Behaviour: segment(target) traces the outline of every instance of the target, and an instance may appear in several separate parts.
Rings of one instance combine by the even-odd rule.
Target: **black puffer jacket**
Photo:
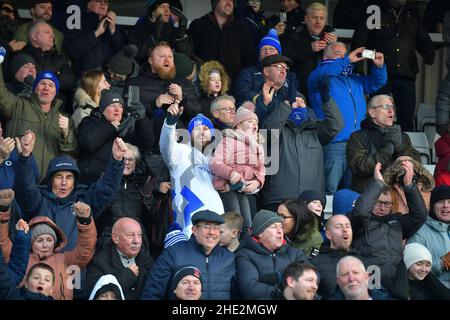
[[[422,55],[426,64],[431,65],[434,63],[435,52],[432,41],[427,32],[423,24],[419,12],[407,5],[403,6],[399,9],[395,9],[390,5],[388,0],[384,0],[379,3],[381,10],[381,28],[372,30],[368,29],[366,22],[370,15],[365,15],[361,21],[365,21],[355,31],[352,41],[352,50],[362,46],[384,53],[386,63],[388,70],[389,79],[399,77],[403,77],[415,80],[419,69],[416,54],[416,50]]]
[[[372,181],[374,169],[377,162],[381,163],[383,168],[389,167],[395,160],[398,156],[409,156],[417,161],[421,161],[419,152],[413,148],[409,136],[402,132],[402,146],[392,153],[383,143],[383,139],[386,133],[386,130],[378,126],[370,119],[366,119],[361,122],[361,129],[353,133],[347,143],[346,152],[348,165],[352,172],[352,190],[362,193],[367,185]]]
[[[352,211],[347,215],[352,224],[353,236],[352,249],[359,255],[363,257],[367,267],[372,265],[380,267],[381,277],[381,281],[383,285],[390,283],[387,279],[395,277],[397,268],[402,259],[403,252],[402,245],[402,240],[409,238],[416,233],[425,222],[427,218],[427,211],[422,197],[416,185],[412,184],[404,187],[409,213],[403,214],[391,213],[382,217],[373,215],[373,209],[383,188],[384,184],[381,180],[374,180],[366,189],[357,201]]]
[[[275,290],[278,280],[281,279],[281,274],[290,263],[297,261],[304,261],[308,260],[301,250],[289,246],[284,242],[283,246],[274,252],[269,251],[259,242],[254,237],[244,242],[236,253],[236,262],[237,284],[238,289],[241,299],[254,300],[261,299],[268,300],[272,298],[271,294]],[[277,272],[279,275],[277,278]]]

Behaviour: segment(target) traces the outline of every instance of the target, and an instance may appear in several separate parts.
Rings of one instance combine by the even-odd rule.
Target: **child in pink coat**
[[[219,191],[224,206],[225,212],[230,211],[235,211],[240,212],[244,222],[244,230],[250,228],[252,221],[250,207],[247,194],[255,194],[263,187],[265,177],[264,152],[263,146],[260,143],[258,133],[258,119],[255,113],[244,107],[240,107],[237,111],[235,120],[233,124],[234,130],[230,129],[223,130],[223,138],[221,142],[217,147],[214,155],[210,162],[210,167],[214,175],[213,182],[215,189]]]

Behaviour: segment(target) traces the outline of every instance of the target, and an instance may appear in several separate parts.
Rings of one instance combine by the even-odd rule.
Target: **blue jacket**
[[[36,216],[46,216],[53,220],[59,228],[63,231],[67,238],[68,242],[61,252],[74,250],[78,234],[76,217],[71,208],[74,203],[78,201],[84,202],[90,205],[92,214],[95,219],[114,199],[120,188],[124,165],[123,161],[111,160],[107,168],[103,177],[89,187],[76,183],[72,192],[66,198],[57,198],[51,189],[51,185],[43,186],[38,186],[34,180],[31,171],[31,167],[32,157],[24,157],[20,156],[16,168],[16,179],[15,184],[16,198],[24,213],[30,219]]]
[[[141,298],[143,300],[160,300],[169,298],[173,298],[173,292],[169,292],[170,290],[169,286],[176,270],[185,265],[191,265],[196,267],[201,271],[202,279],[202,300],[229,300],[231,295],[232,280],[235,274],[235,269],[234,254],[227,249],[218,245],[215,246],[209,256],[205,255],[203,248],[197,241],[193,234],[189,241],[182,241],[164,250],[154,265],[152,270],[147,279]]]
[[[21,288],[17,288],[17,284],[15,282],[11,277],[6,265],[1,250],[0,251],[0,300],[53,300],[50,296],[48,297],[41,294],[31,292],[27,289],[23,287]]]
[[[234,96],[236,100],[236,106],[239,106],[246,101],[254,101],[257,95],[261,93],[264,82],[264,77],[262,73],[262,69],[261,63],[257,64],[244,69],[240,72],[236,80],[233,91],[234,91]],[[298,83],[297,78],[294,72],[288,72],[286,78],[285,85],[282,90],[284,96],[288,95],[287,96],[287,100],[291,102],[295,101],[296,94],[298,90]]]
[[[31,249],[31,232],[26,233],[23,231],[17,231],[15,235],[12,245],[8,266],[8,270],[12,279],[18,286],[22,280],[25,276],[28,264],[29,256]]]
[[[241,245],[236,253],[236,265],[237,285],[241,299],[254,300],[261,299],[270,300],[272,291],[274,291],[279,280],[280,276],[273,276],[283,272],[286,267],[291,263],[297,261],[306,261],[307,259],[302,250],[290,246],[285,243],[276,251],[272,252],[267,249],[254,238],[250,238]]]
[[[368,289],[369,295],[372,299],[373,300],[392,300],[392,299],[388,293],[382,290],[374,289]],[[337,288],[335,294],[333,301],[334,300],[346,300],[344,295],[340,289],[341,288]]]
[[[330,86],[330,94],[334,99],[340,110],[344,120],[344,127],[332,142],[346,142],[354,131],[359,130],[361,121],[365,118],[366,108],[365,95],[375,92],[387,83],[387,73],[385,64],[381,68],[371,65],[371,74],[364,76],[353,74],[346,76],[341,73],[352,66],[347,55],[345,58],[339,58],[335,60],[323,60],[310,75],[308,79],[308,88],[310,104],[319,119],[324,119],[325,117],[321,109],[322,103],[319,90],[321,81],[324,75],[328,75],[330,79],[329,88]]]

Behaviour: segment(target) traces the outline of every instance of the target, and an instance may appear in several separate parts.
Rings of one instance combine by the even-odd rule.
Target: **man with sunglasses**
[[[402,241],[412,237],[427,220],[427,210],[420,192],[414,180],[413,164],[406,160],[401,163],[405,173],[402,180],[409,210],[408,214],[400,214],[392,211],[393,199],[381,173],[382,165],[377,159],[373,173],[373,180],[357,200],[354,209],[346,216],[350,219],[353,232],[352,250],[363,259],[366,266],[375,266],[375,274],[380,275],[381,285],[394,295],[396,291],[396,283],[401,283],[406,278],[406,271],[403,275],[397,271],[401,267],[402,259]],[[380,284],[375,283],[376,288],[380,290]],[[380,107],[379,111],[384,109]]]
[[[17,29],[19,17],[16,10],[14,3],[8,0],[4,1],[0,1],[0,45],[6,49],[8,53],[21,50],[25,45],[26,43],[22,41],[17,41],[12,38]]]
[[[420,162],[420,155],[418,151],[413,148],[410,140],[407,134],[401,132],[400,126],[394,125],[395,109],[394,102],[392,97],[385,95],[376,95],[369,101],[366,113],[366,118],[361,123],[361,129],[353,133],[347,143],[347,147],[346,152],[348,165],[352,173],[352,190],[362,193],[372,179],[371,176],[377,162],[380,162],[383,168],[387,168],[391,164],[400,156],[408,156]]]

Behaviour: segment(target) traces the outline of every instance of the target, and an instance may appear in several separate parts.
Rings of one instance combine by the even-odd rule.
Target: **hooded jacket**
[[[72,116],[73,122],[77,129],[82,119],[90,115],[90,114],[93,109],[98,107],[97,103],[86,93],[87,92],[80,87],[76,89],[74,96],[74,112]]]
[[[102,178],[90,186],[80,184],[76,178],[74,188],[66,198],[59,198],[53,193],[49,180],[49,185],[38,186],[34,180],[31,171],[31,157],[24,157],[20,156],[18,161],[16,173],[16,198],[26,217],[43,216],[48,216],[63,231],[69,241],[62,251],[74,250],[78,236],[77,223],[76,218],[71,208],[75,202],[81,201],[91,206],[92,215],[95,219],[115,197],[120,187],[120,183],[123,172],[124,165],[123,161],[118,161],[112,158]]]
[[[262,299],[267,300],[271,300],[271,295],[277,285],[276,281],[271,282],[272,275],[278,273],[282,273],[289,264],[296,261],[305,262],[307,258],[300,249],[289,246],[284,239],[282,246],[273,252],[265,248],[261,242],[254,237],[243,242],[236,253],[236,265],[237,287],[241,298],[247,300],[258,300]]]
[[[205,254],[203,246],[198,243],[194,235],[189,240],[179,242],[165,249],[156,261],[151,272],[148,277],[143,291],[141,297],[142,300],[160,300],[169,298],[173,296],[173,292],[169,292],[170,284],[174,274],[181,266],[192,265],[200,270],[202,279],[202,300],[229,300],[231,296],[232,280],[235,275],[235,258],[234,254],[224,247],[217,244],[209,255]]]
[[[320,194],[325,194],[325,181],[323,151],[323,145],[329,143],[342,128],[343,124],[342,117],[334,101],[331,100],[324,104],[323,108],[326,115],[326,120],[318,122],[313,119],[313,110],[310,110],[311,119],[304,121],[299,127],[287,119],[292,111],[290,107],[284,104],[280,104],[268,115],[265,125],[265,129],[278,129],[280,134],[278,138],[274,135],[271,135],[271,145],[279,145],[279,150],[271,150],[271,153],[279,152],[279,163],[272,161],[273,165],[278,164],[278,172],[273,175],[267,175],[264,187],[260,192],[262,206],[279,203],[286,198],[297,198],[302,192],[313,188]],[[269,168],[265,170],[268,172]]]
[[[402,185],[403,181],[399,182],[403,177],[405,171],[401,165],[401,161],[396,161],[384,171],[383,178],[387,185],[391,186],[391,194],[393,201],[392,212],[407,213],[409,210],[406,201],[406,197]],[[414,180],[417,185],[422,196],[427,210],[429,210],[431,192],[434,188],[434,181],[433,177],[425,167],[418,161],[412,159],[410,160],[413,164],[414,174]]]
[[[401,147],[394,151],[393,154],[384,148],[383,139],[386,133],[386,130],[378,126],[370,119],[364,119],[361,124],[361,129],[352,134],[347,144],[346,151],[348,164],[352,172],[352,190],[361,193],[373,178],[374,167],[377,162],[381,163],[383,168],[389,167],[398,156],[409,156],[415,160],[420,162],[420,155],[418,151],[412,147],[411,141],[407,134],[402,133],[402,143]]]
[[[45,223],[55,231],[57,238],[54,249],[53,254],[41,259],[38,254],[31,252],[29,256],[28,264],[26,274],[33,265],[43,262],[51,266],[55,274],[55,279],[52,296],[55,300],[72,300],[73,294],[72,288],[67,287],[68,280],[70,275],[67,271],[68,267],[74,265],[82,269],[86,267],[94,253],[95,246],[97,235],[94,221],[91,217],[89,224],[85,225],[77,221],[77,227],[79,234],[76,246],[74,250],[61,253],[62,250],[67,243],[67,238],[61,229],[57,227],[55,223],[48,217],[39,216],[32,219],[29,223],[30,229],[37,224]],[[8,243],[5,245],[10,249],[7,251],[11,252],[11,242],[8,238]],[[25,278],[21,284],[25,285]],[[3,234],[4,231],[2,227],[1,231]]]
[[[450,224],[436,220],[429,216],[426,222],[408,241],[408,243],[419,243],[425,246],[429,250],[432,255],[432,272],[438,277],[441,282],[450,282],[450,272],[443,269],[440,258],[450,252]]]
[[[102,289],[104,287],[109,285],[110,286],[114,286],[116,290],[120,292],[120,297],[116,297],[121,300],[125,300],[125,298],[121,287],[116,277],[110,274],[108,274],[99,278],[99,279],[96,283],[89,297],[89,300],[93,300],[96,296],[98,291]]]
[[[448,165],[450,161],[450,134],[446,133],[438,139],[435,143],[435,148],[438,159],[435,169],[434,176],[436,180],[436,186],[442,185],[442,184],[446,185],[450,185],[450,173],[448,169]]]
[[[26,130],[32,130],[36,137],[34,149],[34,154],[40,174],[40,179],[46,176],[47,166],[51,159],[58,154],[63,153],[73,154],[76,151],[77,143],[73,121],[69,120],[69,133],[67,138],[64,138],[60,132],[59,125],[59,120],[60,110],[62,104],[61,100],[55,98],[52,102],[49,113],[43,112],[36,94],[32,94],[30,98],[15,96],[6,89],[3,79],[3,73],[0,71],[0,115],[4,120],[8,120],[6,128],[6,136],[13,137],[22,136]]]

